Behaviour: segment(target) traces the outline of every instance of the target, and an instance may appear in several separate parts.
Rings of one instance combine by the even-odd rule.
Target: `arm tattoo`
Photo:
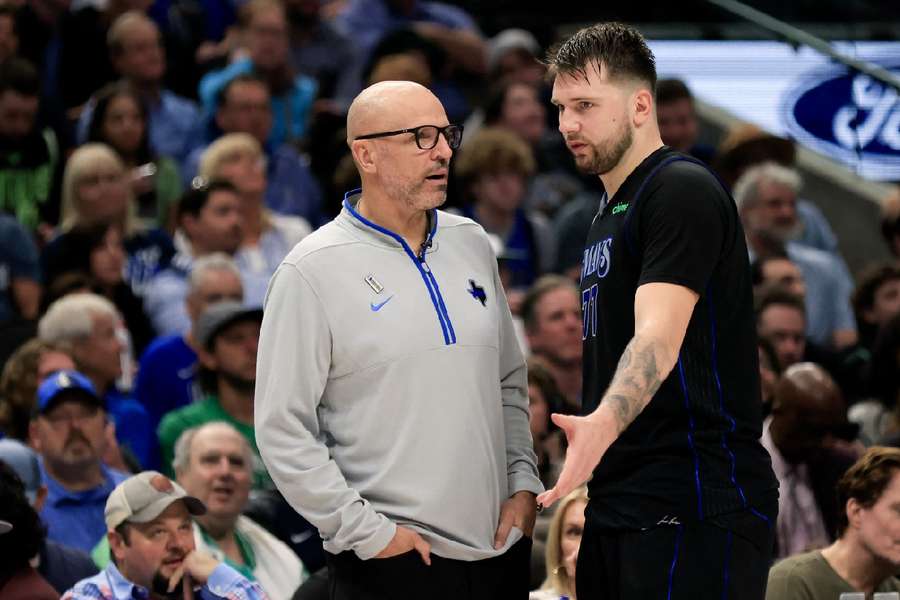
[[[653,340],[635,336],[628,345],[622,355],[611,383],[601,403],[608,403],[613,410],[620,435],[644,408],[661,385],[663,377],[659,370]]]

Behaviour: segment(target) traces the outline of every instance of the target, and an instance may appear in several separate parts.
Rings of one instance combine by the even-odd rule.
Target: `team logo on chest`
[[[485,289],[477,284],[473,279],[468,279],[469,287],[467,290],[472,296],[472,297],[480,302],[482,306],[486,306],[486,302],[487,298],[486,294]]]
[[[607,237],[584,250],[582,274],[580,279],[584,280],[589,275],[596,274],[598,278],[603,278],[609,273],[611,255],[612,237]]]

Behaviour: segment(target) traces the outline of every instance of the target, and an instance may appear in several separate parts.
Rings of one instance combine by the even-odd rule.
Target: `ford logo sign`
[[[809,76],[786,95],[784,109],[787,130],[798,141],[820,152],[856,168],[860,175],[879,180],[900,178],[900,97],[897,90],[864,74],[833,70]],[[895,73],[900,74],[900,66],[889,67]]]

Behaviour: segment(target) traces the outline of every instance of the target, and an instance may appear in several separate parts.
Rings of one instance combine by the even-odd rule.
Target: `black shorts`
[[[335,555],[326,552],[329,575],[330,600],[387,600],[420,598],[434,600],[527,600],[529,593],[531,539],[526,537],[520,540],[505,553],[493,558],[471,562],[447,559],[431,554],[431,566],[425,565],[416,550],[392,558],[361,560],[352,552],[345,552]]]
[[[737,527],[728,528],[708,522],[662,525],[645,530],[607,530],[598,528],[587,520],[576,568],[578,600],[764,600],[774,540],[774,528],[755,514],[748,512],[730,518]]]

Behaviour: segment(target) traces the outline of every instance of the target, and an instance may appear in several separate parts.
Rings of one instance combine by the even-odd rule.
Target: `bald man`
[[[363,188],[347,193],[339,216],[294,247],[270,282],[259,346],[255,415],[257,443],[270,474],[288,501],[321,532],[328,557],[332,599],[440,598],[528,598],[530,539],[540,485],[528,422],[526,370],[489,242],[483,229],[471,220],[436,210],[445,202],[449,162],[461,139],[462,127],[450,124],[441,103],[425,87],[409,82],[383,82],[367,88],[353,101],[348,114],[348,142]]]
[[[773,397],[772,414],[765,422],[761,441],[772,457],[773,468],[780,484],[779,510],[776,535],[777,557],[784,557],[824,546],[833,540],[839,508],[836,504],[834,487],[843,473],[859,455],[853,442],[856,436],[856,427],[848,422],[846,405],[839,389],[829,374],[815,363],[798,363],[788,368],[776,385]]]

